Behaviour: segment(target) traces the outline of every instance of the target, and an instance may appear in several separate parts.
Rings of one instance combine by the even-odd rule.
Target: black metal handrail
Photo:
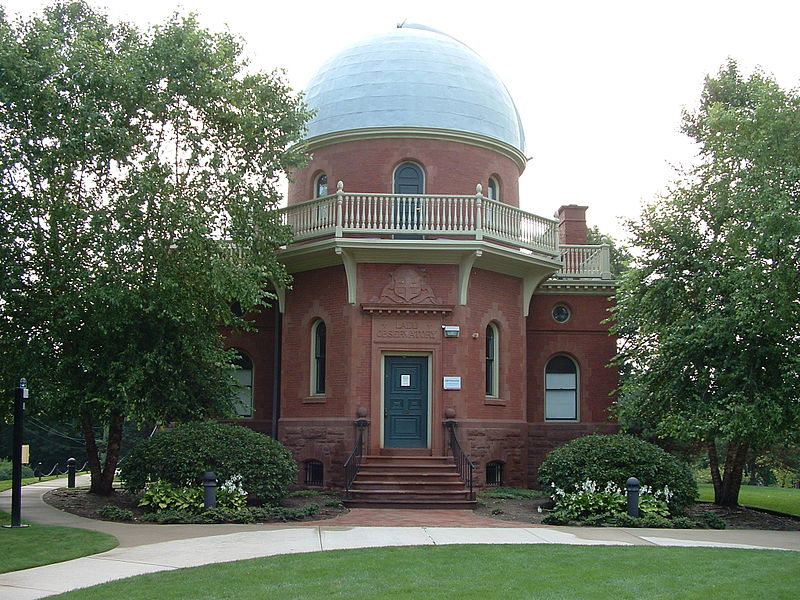
[[[459,443],[456,433],[456,421],[449,420],[444,423],[450,433],[450,438],[449,442],[451,451],[460,477],[469,490],[469,499],[473,501],[475,497],[473,485],[473,473],[476,465],[471,461]]]
[[[349,497],[350,488],[358,472],[361,465],[363,454],[363,434],[365,429],[370,422],[365,419],[359,419],[354,422],[357,428],[356,440],[352,452],[344,463],[345,477],[345,497]]]

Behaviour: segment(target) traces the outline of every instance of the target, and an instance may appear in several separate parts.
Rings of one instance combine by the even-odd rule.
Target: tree
[[[683,115],[683,130],[699,144],[699,166],[684,171],[663,198],[646,206],[639,220],[628,224],[634,246],[639,248],[637,264],[623,276],[614,311],[617,332],[624,334],[624,343],[616,361],[631,368],[621,387],[620,415],[665,435],[706,444],[717,504],[736,506],[748,449],[786,441],[796,435],[800,421],[800,218],[800,99],[796,92],[781,89],[774,80],[759,71],[745,79],[731,60],[715,77],[707,77],[698,110]],[[717,441],[727,449],[723,460],[718,456]]]
[[[80,421],[92,474],[92,493],[109,494],[119,454],[124,419],[152,422],[186,421],[230,412],[232,355],[224,349],[219,327],[248,327],[236,308],[253,309],[269,300],[268,285],[284,283],[286,275],[275,254],[291,237],[277,213],[279,175],[303,164],[301,140],[308,113],[278,74],[251,73],[243,59],[240,43],[230,34],[213,34],[199,27],[194,17],[174,17],[149,31],[141,31],[126,23],[115,24],[83,2],[56,3],[28,22],[0,20],[0,355],[4,358],[0,374],[7,389],[22,374],[28,377],[37,412]],[[96,424],[107,427],[104,463],[93,431]]]
[[[609,235],[602,233],[596,225],[587,229],[587,244],[603,245],[609,245],[611,268],[612,273],[616,278],[629,268],[633,258],[628,248],[615,238]]]

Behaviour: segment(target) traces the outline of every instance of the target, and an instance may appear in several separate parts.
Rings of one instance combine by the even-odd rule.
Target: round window
[[[560,304],[554,307],[552,311],[552,315],[554,319],[558,322],[563,323],[569,320],[571,313],[570,309],[566,305]]]

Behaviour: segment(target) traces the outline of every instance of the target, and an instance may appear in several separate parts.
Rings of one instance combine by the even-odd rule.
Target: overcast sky
[[[242,37],[252,64],[260,70],[285,69],[291,86],[300,91],[324,60],[358,39],[389,30],[403,21],[425,24],[456,37],[481,55],[506,84],[521,113],[527,140],[526,153],[531,159],[521,181],[521,208],[548,217],[562,204],[576,203],[589,205],[588,222],[617,237],[624,235],[618,217],[637,216],[640,202],[655,197],[673,177],[672,165],[691,163],[695,148],[679,131],[681,110],[697,105],[705,74],[716,73],[729,56],[737,60],[747,73],[759,65],[785,87],[795,88],[800,81],[800,2],[767,0],[743,2],[738,0],[561,2],[490,0],[485,2],[437,0],[394,2],[342,0],[332,1],[158,0],[91,0],[92,5],[105,8],[114,18],[133,21],[143,26],[160,22],[173,12],[196,12],[204,25],[216,31],[226,28]],[[0,0],[9,14],[29,15],[49,3],[39,0]]]

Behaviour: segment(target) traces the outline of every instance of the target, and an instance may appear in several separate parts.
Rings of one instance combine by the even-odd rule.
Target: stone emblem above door
[[[436,297],[432,289],[428,284],[424,275],[417,267],[410,265],[402,265],[390,273],[390,281],[382,290],[379,302],[391,302],[403,304],[429,304],[438,305],[442,304],[442,300]]]

